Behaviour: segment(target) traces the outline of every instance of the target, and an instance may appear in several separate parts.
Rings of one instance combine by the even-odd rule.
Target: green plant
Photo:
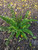
[[[31,25],[29,22],[36,21],[38,20],[32,19],[28,19],[26,18],[30,16],[28,16],[29,12],[30,11],[27,11],[25,16],[23,20],[22,17],[22,15],[21,15],[18,17],[16,17],[13,9],[11,7],[12,18],[7,17],[9,16],[4,17],[6,16],[0,16],[0,18],[1,18],[9,24],[11,25],[9,26],[5,26],[7,27],[1,26],[0,25],[0,30],[7,31],[10,33],[11,31],[11,34],[6,42],[6,45],[8,45],[10,40],[10,38],[11,40],[16,33],[16,38],[20,37],[18,36],[21,35],[26,39],[28,38],[26,34],[28,34],[32,36],[34,39],[35,37],[32,32],[28,29]]]

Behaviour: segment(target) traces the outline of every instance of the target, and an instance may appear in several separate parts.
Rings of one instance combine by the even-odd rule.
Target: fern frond
[[[22,36],[26,39],[27,39],[27,37],[25,33],[24,34],[23,30],[20,29],[19,31]]]
[[[30,17],[28,16],[29,14],[29,10],[28,10],[25,15],[25,18]]]
[[[20,34],[19,30],[18,32],[17,30],[16,37],[17,38],[18,38]]]
[[[27,38],[27,37],[25,33],[23,32],[21,32],[21,34],[26,40]]]
[[[16,19],[14,18],[16,18],[15,13],[12,7],[11,6],[11,10],[12,18]]]
[[[8,31],[9,30],[7,26],[6,27],[4,26],[0,26],[0,31]]]
[[[25,27],[25,29],[30,27],[32,25],[30,24],[22,24],[21,27],[22,28],[24,29]]]
[[[23,19],[21,23],[22,24],[28,23],[34,21],[32,22],[37,21],[38,21],[38,20],[33,19],[29,19],[25,18],[27,19]]]
[[[33,33],[28,29],[24,29],[22,30],[33,37]]]
[[[8,28],[8,29],[13,30],[17,30],[18,28],[19,27],[11,26],[9,27]]]
[[[12,25],[16,25],[16,22],[11,18],[3,16],[0,16],[0,18],[1,18],[9,24]]]
[[[32,22],[33,20],[33,22],[38,21],[38,20],[32,19],[28,19],[28,22]]]
[[[7,47],[11,39],[13,39],[13,37],[15,33],[16,32],[12,32],[5,44],[6,44]]]

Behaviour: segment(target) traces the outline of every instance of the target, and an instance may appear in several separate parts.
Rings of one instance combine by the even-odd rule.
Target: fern
[[[22,19],[22,15],[19,15],[21,16],[16,18],[13,8],[12,10],[11,8],[12,18],[10,18],[7,16],[8,17],[2,16],[0,16],[0,18],[7,22],[7,23],[11,25],[9,27],[7,26],[8,27],[0,26],[0,28],[1,32],[2,30],[6,31],[11,32],[11,34],[6,42],[6,45],[8,45],[10,40],[10,38],[11,40],[16,33],[16,38],[18,38],[21,34],[26,40],[28,38],[26,34],[26,33],[30,35],[34,38],[35,38],[35,37],[32,32],[28,29],[31,25],[29,22],[36,21],[38,21],[38,20],[32,19],[28,19],[26,18],[30,16],[28,16],[29,11],[27,11],[24,19]]]

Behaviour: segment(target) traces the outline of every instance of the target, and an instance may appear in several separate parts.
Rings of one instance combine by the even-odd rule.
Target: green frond
[[[29,14],[29,10],[28,10],[25,15],[25,18],[30,17],[28,16]]]
[[[34,19],[28,19],[28,22],[32,22],[33,20],[33,22],[38,21],[38,20]]]
[[[24,34],[23,30],[20,29],[19,31],[22,36],[26,39],[27,39],[27,37],[25,33]]]
[[[11,10],[12,18],[16,19],[14,18],[16,18],[15,13],[12,7],[11,6]]]
[[[0,31],[8,31],[9,30],[7,26],[6,27],[4,26],[0,26]]]
[[[38,37],[34,36],[33,35],[33,39],[36,39]]]
[[[20,15],[20,20],[22,20],[22,15]]]
[[[22,30],[33,37],[34,36],[32,32],[28,29],[24,29]]]
[[[22,24],[21,27],[22,28],[24,29],[25,27],[25,29],[30,27],[32,25],[30,24]]]
[[[16,23],[13,19],[8,17],[7,15],[7,17],[3,16],[0,16],[0,18],[1,18],[9,24],[12,25],[16,25]]]
[[[27,35],[23,32],[21,32],[21,35],[26,39],[27,39]]]
[[[12,32],[5,44],[6,44],[7,47],[11,39],[13,39],[13,37],[15,33],[16,32]]]
[[[25,18],[27,19],[23,19],[21,23],[22,24],[28,23],[34,21],[32,22],[37,21],[38,21],[38,20],[33,19],[29,19]]]
[[[10,29],[12,31],[13,30],[17,30],[18,28],[19,27],[11,26],[7,28]]]
[[[21,26],[23,24],[27,24],[28,23],[28,19],[27,18],[25,19],[26,18],[22,19],[21,24],[20,22]]]
[[[18,38],[20,34],[19,30],[18,32],[17,30],[16,37],[17,38]]]

